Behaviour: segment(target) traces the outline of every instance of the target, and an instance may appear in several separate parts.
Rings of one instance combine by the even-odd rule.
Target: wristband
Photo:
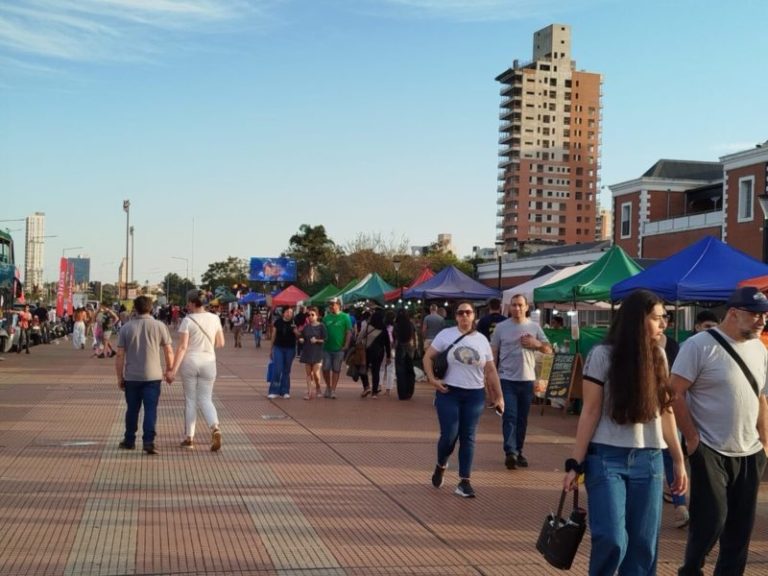
[[[575,471],[579,475],[584,472],[584,464],[579,462],[572,458],[570,458],[565,461],[565,471],[568,472]]]

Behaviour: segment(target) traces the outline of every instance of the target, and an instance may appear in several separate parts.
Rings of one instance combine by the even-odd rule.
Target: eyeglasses
[[[462,309],[464,310],[457,310],[456,313],[457,316],[466,315],[468,316],[473,314],[475,312],[472,310]]]
[[[747,310],[741,308],[737,308],[737,309],[750,315],[753,317],[764,317],[768,316],[768,312],[755,312]]]

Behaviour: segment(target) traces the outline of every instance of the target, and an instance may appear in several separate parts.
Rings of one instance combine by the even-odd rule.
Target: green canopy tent
[[[551,303],[569,303],[576,307],[581,303],[611,302],[611,289],[613,285],[642,271],[642,267],[638,265],[618,246],[613,246],[599,259],[583,270],[558,282],[535,288],[533,294],[534,300],[537,306],[544,307]]]
[[[356,301],[369,300],[375,301],[384,305],[386,293],[395,289],[385,281],[376,273],[370,273],[356,285],[347,291],[343,292],[339,295],[345,305]]]
[[[325,304],[330,297],[338,293],[339,289],[333,284],[329,284],[308,299],[304,301],[304,304],[308,306],[319,306]]]

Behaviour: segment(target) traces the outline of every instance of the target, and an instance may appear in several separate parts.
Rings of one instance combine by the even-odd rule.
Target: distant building
[[[447,233],[438,234],[437,241],[431,245],[423,246],[411,246],[411,256],[424,256],[430,253],[438,252],[439,253],[456,253],[452,241],[452,235]]]
[[[768,141],[751,149],[720,157],[719,162],[708,162],[661,159],[638,178],[609,186],[612,193],[614,215],[613,240],[632,257],[653,258],[666,258],[705,236],[713,236],[761,261],[768,259],[763,247],[763,228],[766,216],[760,206],[760,197],[768,201]]]
[[[515,60],[512,67],[495,77],[501,85],[497,228],[497,239],[503,242],[505,252],[534,252],[542,246],[594,242],[596,235],[596,206],[599,187],[601,116],[601,74],[577,71],[575,62],[571,58],[571,31],[568,25],[553,24],[535,33],[533,39],[533,61],[522,64]]]
[[[29,293],[43,286],[44,252],[45,224],[45,214],[41,212],[37,212],[26,218],[25,255],[25,273],[24,280],[25,290]]]

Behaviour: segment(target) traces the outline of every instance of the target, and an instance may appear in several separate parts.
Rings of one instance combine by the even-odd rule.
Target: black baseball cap
[[[768,312],[768,297],[755,287],[742,287],[736,289],[731,295],[726,305],[729,308],[735,308],[751,312],[760,313]]]

